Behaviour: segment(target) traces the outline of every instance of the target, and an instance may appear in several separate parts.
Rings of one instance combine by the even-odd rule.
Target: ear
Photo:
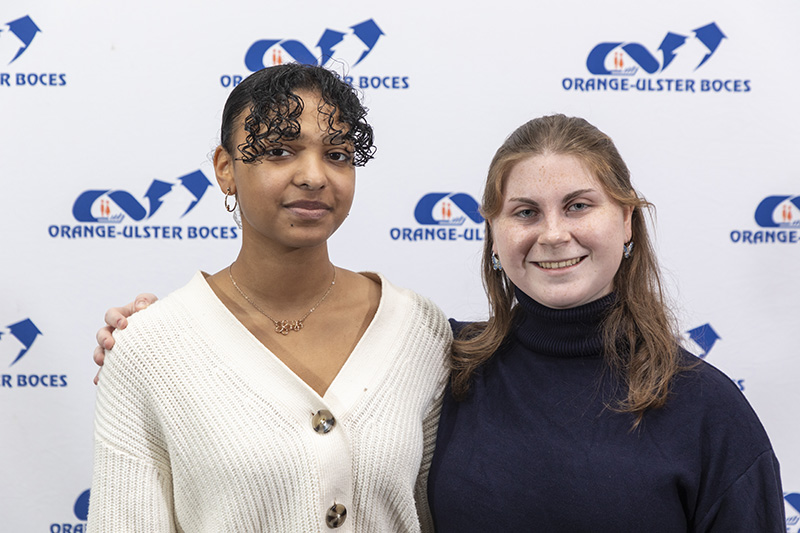
[[[234,162],[233,158],[224,147],[220,145],[216,149],[213,158],[213,165],[217,181],[223,193],[230,191],[231,195],[236,193],[236,187],[234,177]]]
[[[626,239],[625,241],[626,243],[630,241],[632,237],[632,215],[634,210],[634,206],[623,206],[624,223],[625,229]]]
[[[485,238],[487,241],[490,240],[492,245],[491,248],[491,253],[495,254],[497,253],[496,248],[496,243],[493,237],[492,228],[492,223],[490,219],[485,219]]]

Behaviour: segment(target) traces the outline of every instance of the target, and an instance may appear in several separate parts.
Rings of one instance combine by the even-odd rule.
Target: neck
[[[231,272],[240,288],[246,292],[249,297],[261,302],[269,302],[271,308],[291,310],[296,307],[303,308],[308,302],[317,298],[330,286],[333,276],[334,268],[328,255],[327,247],[324,243],[321,247],[287,250],[277,253],[249,253],[244,247],[232,265]]]
[[[612,293],[599,299],[580,306],[568,309],[555,309],[549,308],[535,301],[516,287],[515,294],[519,303],[520,312],[518,313],[514,331],[519,341],[529,349],[537,353],[553,357],[577,357],[600,356],[603,351],[602,324],[607,313],[616,300],[616,295]]]

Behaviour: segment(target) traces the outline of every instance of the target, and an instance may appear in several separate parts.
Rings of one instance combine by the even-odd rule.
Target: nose
[[[542,230],[538,240],[540,244],[555,246],[568,242],[571,236],[567,221],[563,220],[561,216],[555,215],[547,216],[543,222],[541,229]]]
[[[301,156],[292,182],[298,187],[310,190],[316,190],[324,188],[327,183],[327,177],[324,163],[321,158],[317,157],[311,153],[306,153]]]

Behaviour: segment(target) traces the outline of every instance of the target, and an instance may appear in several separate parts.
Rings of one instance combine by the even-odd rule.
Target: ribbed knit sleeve
[[[91,496],[91,511],[88,523],[88,532],[172,532],[176,530],[173,519],[173,491],[169,457],[161,429],[150,400],[144,392],[147,388],[142,382],[144,375],[142,362],[136,358],[135,337],[123,336],[117,340],[116,348],[108,354],[98,387],[96,404],[94,469]]]
[[[98,437],[95,441],[95,471],[91,495],[92,503],[96,511],[90,515],[87,532],[117,532],[121,533],[134,532],[175,532],[175,527],[172,518],[172,487],[170,474],[145,461],[113,448]]]
[[[439,421],[444,393],[444,386],[442,386],[423,422],[423,435],[424,433],[422,464],[415,488],[415,499],[422,533],[433,533],[435,529],[428,499],[427,487],[430,467],[434,452]]]

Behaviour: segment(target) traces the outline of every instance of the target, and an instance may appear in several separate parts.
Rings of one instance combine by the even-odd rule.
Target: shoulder
[[[725,373],[703,360],[684,352],[680,354],[685,362],[694,363],[694,367],[681,373],[675,380],[672,396],[665,409],[681,410],[684,414],[680,419],[680,427],[674,427],[676,435],[687,435],[687,428],[694,426],[692,445],[699,455],[698,471],[704,481],[698,500],[697,512],[698,530],[705,530],[709,523],[730,530],[763,530],[767,520],[777,525],[782,522],[781,513],[783,504],[778,462],[767,434],[757,415],[738,386]],[[756,514],[752,512],[752,501],[758,501],[761,508]]]
[[[215,313],[214,299],[221,306],[206,282],[202,273],[197,272],[188,284],[154,303],[146,309],[136,313],[129,318],[128,328],[114,331],[115,346],[110,354],[124,352],[129,356],[142,352],[151,353],[157,349],[162,350],[172,344],[179,344],[182,333],[186,328],[191,328],[197,313]]]
[[[674,386],[675,394],[689,395],[694,401],[713,404],[718,403],[726,403],[732,401],[746,404],[746,400],[736,384],[723,372],[711,364],[682,349],[679,355],[681,365],[686,368],[676,376]]]
[[[386,277],[379,273],[369,272],[362,272],[361,274],[379,283],[381,287],[381,298],[380,307],[388,311],[390,310],[394,313],[407,313],[416,322],[416,326],[425,326],[438,332],[446,331],[448,336],[453,337],[445,314],[432,300],[409,289],[397,286],[390,282]]]
[[[686,413],[697,423],[701,425],[701,431],[709,436],[726,434],[752,447],[758,453],[771,449],[768,437],[758,417],[740,389],[727,375],[709,363],[682,350],[681,357],[683,363],[690,368],[681,372],[675,379],[666,408]]]
[[[451,318],[450,317],[449,323],[454,336],[456,339],[460,335],[462,331],[475,324],[479,324],[476,322],[471,322],[461,321]]]

